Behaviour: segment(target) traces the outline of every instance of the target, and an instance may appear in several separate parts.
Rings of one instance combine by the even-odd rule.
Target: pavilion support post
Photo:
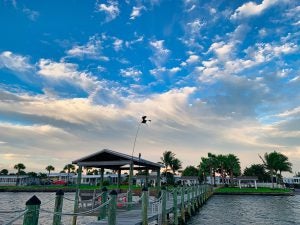
[[[61,190],[59,190],[56,192],[55,205],[53,219],[53,225],[61,225],[61,217],[62,217],[61,215],[63,206],[63,202],[64,192]]]
[[[101,178],[100,183],[100,188],[103,188],[104,178],[104,168],[101,168],[100,171]]]
[[[121,187],[121,169],[118,169],[118,174],[117,187],[119,190]]]
[[[145,183],[145,187],[148,187],[149,179],[149,169],[146,169],[146,176]]]
[[[254,181],[255,185],[255,189],[257,189],[257,183],[255,179]]]
[[[157,171],[157,174],[156,183],[157,192],[158,194],[161,188],[161,184],[160,171],[160,167]]]
[[[77,213],[78,212],[79,198],[79,191],[81,182],[82,172],[82,167],[83,166],[79,165],[77,178],[76,189],[75,197],[74,206],[74,213]],[[72,225],[76,225],[77,221],[77,217],[75,214],[73,217]]]
[[[239,180],[239,187],[241,190],[241,180]]]
[[[149,199],[148,195],[149,195],[148,189],[147,187],[143,187],[142,192],[143,193],[142,196],[142,225],[148,225],[148,211]]]
[[[190,186],[187,190],[187,210],[189,218],[191,218],[192,214],[191,213],[191,194],[190,196],[191,192],[191,188]]]

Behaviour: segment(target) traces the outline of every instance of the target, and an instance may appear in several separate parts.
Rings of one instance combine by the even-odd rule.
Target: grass
[[[292,191],[288,189],[280,189],[276,188],[272,189],[273,188],[268,188],[260,187],[256,189],[254,188],[241,188],[241,189],[237,187],[223,187],[218,189],[217,190],[216,188],[215,193],[230,194],[246,193],[253,194],[273,194],[288,193],[292,193]]]

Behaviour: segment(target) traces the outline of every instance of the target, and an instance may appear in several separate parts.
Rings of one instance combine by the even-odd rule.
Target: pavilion
[[[130,165],[132,162],[134,170],[143,170],[147,171],[147,175],[149,170],[156,171],[157,173],[156,186],[160,186],[160,169],[165,166],[159,163],[155,163],[141,158],[132,156],[111,150],[107,149],[102,150],[95,153],[73,161],[71,162],[79,166],[77,183],[80,184],[81,179],[82,167],[87,167],[100,168],[101,174],[101,186],[103,186],[104,173],[104,169],[109,169],[118,171],[118,188],[120,185],[121,170],[130,170]]]
[[[237,176],[237,180],[239,185],[240,190],[242,187],[242,183],[246,183],[248,185],[246,186],[251,186],[251,183],[253,183],[256,190],[257,188],[257,183],[258,177],[254,176],[239,176],[238,178]]]

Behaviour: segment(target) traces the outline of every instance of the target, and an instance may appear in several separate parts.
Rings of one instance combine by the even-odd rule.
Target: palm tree
[[[263,162],[264,165],[267,170],[269,170],[270,175],[272,184],[272,188],[274,188],[274,179],[273,181],[274,171],[275,173],[277,169],[278,171],[278,166],[277,164],[279,160],[279,157],[277,152],[275,151],[268,154],[269,153],[266,153],[264,154],[264,158],[262,158],[259,154],[259,156]]]
[[[72,164],[69,164],[65,165],[66,166],[62,169],[65,171],[67,171],[68,175],[67,176],[67,180],[69,184],[69,176],[70,172],[74,172],[75,170],[75,166]]]
[[[14,169],[18,170],[17,171],[17,178],[16,185],[19,185],[19,176],[22,171],[26,169],[25,165],[23,163],[19,163],[15,165],[14,164]]]
[[[216,185],[216,177],[215,179],[216,172],[218,168],[218,163],[217,156],[215,154],[209,153],[208,152],[208,157],[210,169],[211,169],[210,173],[212,174],[213,180],[213,185]],[[212,180],[211,181],[212,183]]]
[[[55,167],[51,166],[53,165],[49,165],[45,168],[46,170],[47,172],[48,170],[48,178],[50,174],[50,172],[55,170]]]
[[[225,184],[226,171],[225,170],[227,161],[227,157],[224,155],[221,154],[216,156],[217,166],[218,166],[217,171],[221,176],[223,184]]]
[[[280,178],[282,178],[281,173],[284,172],[288,172],[292,173],[292,162],[291,164],[288,160],[288,157],[282,154],[283,153],[278,153],[278,162],[276,170],[277,169],[278,169]]]
[[[8,175],[8,170],[6,169],[2,169],[0,172],[1,175]]]
[[[171,162],[170,166],[172,171],[173,171],[174,176],[175,174],[175,172],[182,168],[182,163],[178,158],[174,158]]]
[[[174,153],[171,151],[166,151],[163,154],[162,158],[161,156],[161,162],[164,164],[165,168],[165,172],[166,174],[168,170],[171,165],[172,162],[175,158],[175,153]]]
[[[233,176],[237,176],[240,175],[241,171],[240,162],[238,157],[233,154],[229,154],[225,156],[225,163],[228,174],[229,172],[231,186],[233,186]]]

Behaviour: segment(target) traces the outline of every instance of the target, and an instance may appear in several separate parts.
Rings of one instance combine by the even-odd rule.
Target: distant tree
[[[34,178],[38,177],[38,174],[35,172],[29,172],[26,174],[30,177]]]
[[[259,181],[261,181],[265,182],[270,180],[270,175],[267,173],[263,164],[253,164],[249,167],[245,167],[243,175],[246,176],[255,176],[257,177]]]
[[[26,172],[22,171],[26,169],[26,168],[24,164],[23,163],[19,163],[15,165],[14,164],[14,169],[18,170],[17,171],[16,175],[17,173],[17,177],[16,184],[18,187],[19,183],[19,176],[22,175],[24,175],[22,174]]]
[[[47,178],[47,174],[46,173],[42,173],[40,172],[37,177],[40,179],[46,179]]]
[[[170,167],[174,175],[175,175],[176,171],[177,171],[182,168],[182,162],[177,158],[175,158],[171,161],[170,166]]]
[[[300,177],[300,172],[295,172],[294,177]]]
[[[220,175],[222,179],[223,184],[225,184],[226,172],[226,168],[228,167],[227,164],[229,163],[228,160],[227,156],[225,155],[219,154],[221,155],[217,155],[215,159],[216,161],[215,165],[216,167],[216,173],[217,171]]]
[[[26,169],[25,165],[23,163],[19,163],[15,165],[14,164],[14,169],[18,170],[17,171],[17,175],[20,175],[20,172]]]
[[[50,172],[55,170],[55,167],[51,166],[53,165],[49,165],[45,168],[46,170],[47,172],[48,170],[48,178],[50,174]]]
[[[278,182],[278,177],[282,175],[280,174],[285,171],[286,172],[292,172],[292,167],[291,169],[292,164],[288,161],[288,157],[287,157],[281,153],[274,151],[270,153],[265,153],[263,158],[260,156],[259,156],[263,162],[264,165],[267,170],[269,170],[271,178],[272,186],[273,189],[274,187],[274,179],[273,181],[274,174],[277,179],[276,178],[276,182]],[[279,174],[276,173],[280,172],[279,173]]]
[[[172,162],[175,158],[175,154],[171,151],[165,151],[163,154],[162,158],[161,156],[161,163],[164,164],[165,168],[165,173],[168,172],[169,167],[170,167]]]
[[[8,175],[8,170],[6,169],[2,169],[0,172],[1,175]]]
[[[230,154],[226,155],[226,168],[228,175],[229,173],[230,179],[230,183],[232,187],[233,185],[233,177],[236,176],[240,175],[241,171],[240,162],[238,157],[233,154]]]
[[[69,180],[70,172],[74,172],[75,170],[75,165],[71,164],[67,164],[66,166],[65,164],[64,170],[67,171],[68,175],[67,176],[67,180],[69,184]]]
[[[197,167],[192,166],[188,166],[183,170],[182,175],[183,176],[199,176],[199,169],[195,168]]]

